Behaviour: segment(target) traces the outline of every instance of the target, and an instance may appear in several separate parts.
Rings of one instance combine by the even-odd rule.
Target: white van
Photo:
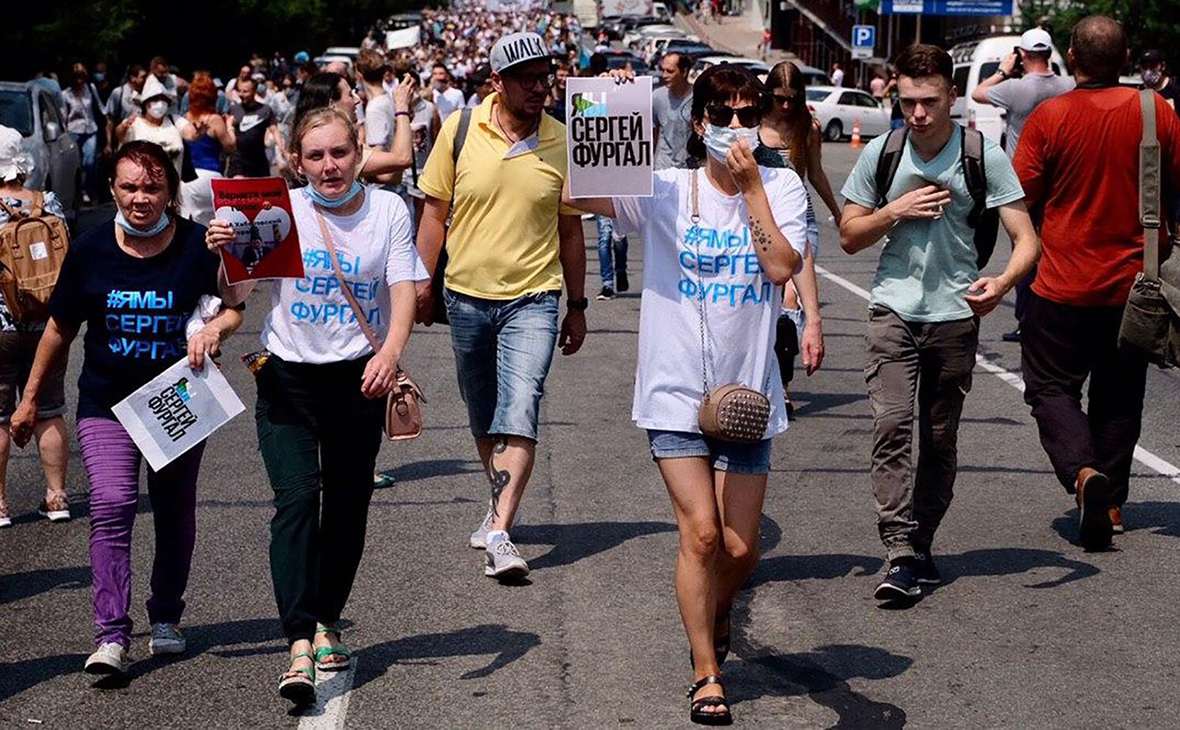
[[[955,45],[950,52],[954,63],[953,80],[957,90],[958,98],[952,108],[952,118],[964,125],[974,124],[984,135],[1002,145],[1002,140],[1006,127],[1004,111],[995,106],[980,104],[971,99],[972,93],[981,80],[994,75],[1001,61],[1019,45],[1020,35],[1005,35]],[[1069,75],[1064,59],[1054,47],[1050,57],[1050,67],[1058,75]]]

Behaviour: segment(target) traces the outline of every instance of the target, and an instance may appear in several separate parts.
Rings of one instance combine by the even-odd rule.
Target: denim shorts
[[[513,300],[491,300],[473,297],[444,288],[444,299],[449,319],[460,393],[467,406],[471,433],[478,439],[500,436],[518,436],[537,441],[539,408],[545,382],[553,359],[558,333],[558,311],[559,291],[533,293]]]
[[[763,475],[769,473],[772,439],[767,439],[754,443],[737,443],[710,438],[698,433],[648,429],[647,433],[652,454],[654,460],[689,457],[705,457],[709,459],[714,470],[738,474]]]

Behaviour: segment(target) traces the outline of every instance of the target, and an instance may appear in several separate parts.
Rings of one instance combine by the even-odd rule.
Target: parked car
[[[1000,63],[1020,42],[1020,35],[1008,35],[988,38],[956,45],[950,51],[953,62],[953,80],[957,89],[958,97],[951,110],[952,117],[961,124],[971,123],[985,135],[1000,144],[1007,126],[1004,111],[992,105],[980,104],[971,99],[971,95],[980,81],[994,75]],[[1056,75],[1068,74],[1065,63],[1055,47],[1050,55],[1050,66]]]
[[[354,62],[359,55],[361,49],[358,47],[329,47],[323,52],[322,56],[344,56]]]
[[[612,51],[602,54],[606,56],[608,69],[611,70],[622,69],[630,66],[632,71],[636,77],[653,75],[652,70],[642,58],[635,54],[625,51]]]
[[[806,84],[809,88],[813,86],[831,86],[832,82],[828,74],[821,69],[804,64],[796,62]]]
[[[23,136],[22,149],[32,158],[34,167],[25,184],[28,189],[55,192],[65,210],[71,227],[75,224],[80,203],[81,161],[80,151],[65,127],[59,108],[48,90],[32,82],[0,82],[0,124],[16,129]]]
[[[694,64],[700,58],[710,56],[731,56],[735,55],[714,48],[703,43],[681,40],[671,40],[663,48],[648,59],[649,66],[656,67],[663,56],[669,53],[675,53],[689,57]]]
[[[696,60],[689,73],[689,80],[695,82],[696,78],[707,69],[712,66],[720,64],[732,64],[748,69],[764,81],[771,67],[759,59],[732,56],[716,55],[708,55]]]
[[[666,24],[654,24],[638,27],[624,34],[622,42],[625,47],[635,51],[643,51],[647,56],[650,52],[649,45],[654,38],[684,38],[688,35],[682,30],[674,26]]]
[[[887,133],[890,128],[890,114],[883,105],[866,92],[855,89],[826,86],[810,86],[806,88],[807,106],[818,121],[825,140],[835,142],[851,135],[855,123],[859,120],[861,136],[867,138]]]

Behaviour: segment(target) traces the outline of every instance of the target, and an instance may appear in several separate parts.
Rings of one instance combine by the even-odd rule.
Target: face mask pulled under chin
[[[169,105],[167,101],[156,101],[148,104],[146,110],[148,115],[155,119],[162,119],[167,112]]]
[[[730,148],[739,140],[745,141],[751,153],[758,146],[758,127],[742,128],[720,127],[707,123],[703,140],[710,156],[724,163]]]

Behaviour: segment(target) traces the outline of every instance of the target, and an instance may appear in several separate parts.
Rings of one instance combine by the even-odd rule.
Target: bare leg
[[[68,440],[64,418],[58,416],[41,421],[37,421],[34,430],[41,462],[46,481],[46,496],[48,500],[57,495],[66,496],[65,481],[69,455]]]
[[[476,442],[491,486],[492,503],[494,514],[492,529],[506,531],[511,527],[534,465],[536,445],[532,440],[516,435],[491,439],[481,439]]]
[[[728,612],[736,594],[755,569],[759,558],[760,521],[768,475],[752,475],[721,472],[715,472],[715,478],[717,503],[722,523],[722,548],[718,553],[716,564],[717,602],[717,615],[723,615]]]
[[[9,516],[6,494],[7,484],[7,468],[9,460],[10,448],[11,443],[9,426],[8,422],[4,422],[0,427],[0,516]]]
[[[660,459],[658,464],[673,504],[679,530],[679,546],[675,575],[675,585],[678,604],[694,659],[694,681],[710,675],[718,675],[720,671],[713,645],[713,630],[716,601],[716,560],[721,539],[721,524],[714,490],[713,473],[706,459],[701,457]],[[711,684],[703,686],[696,696],[720,694],[720,688]],[[728,708],[720,706],[705,711],[722,712]]]

